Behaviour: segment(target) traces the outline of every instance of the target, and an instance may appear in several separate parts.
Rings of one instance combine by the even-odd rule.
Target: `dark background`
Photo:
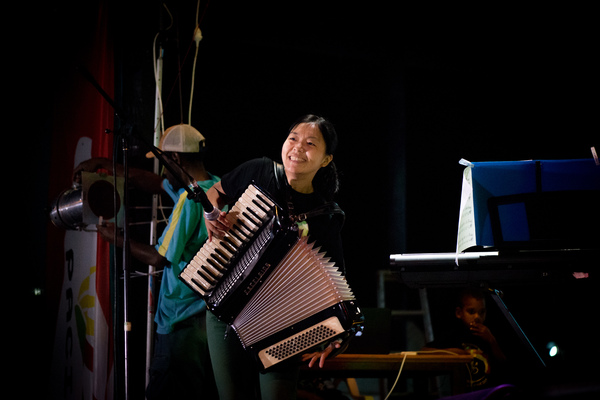
[[[104,2],[111,8],[116,57],[115,97],[129,121],[148,141],[152,135],[154,111],[154,82],[152,76],[152,42],[157,32],[165,50],[163,97],[167,126],[188,121],[206,136],[210,151],[207,167],[219,176],[246,160],[264,155],[279,159],[280,147],[291,121],[308,112],[329,117],[338,129],[341,144],[334,159],[343,179],[338,201],[348,216],[344,232],[348,278],[363,306],[376,306],[377,271],[388,267],[389,254],[455,251],[462,171],[461,157],[471,161],[590,158],[590,146],[598,146],[596,31],[591,10],[583,6],[529,6],[504,4],[481,6],[418,5],[414,2],[387,2],[287,1],[283,2],[215,1],[200,4],[202,34],[196,72],[192,122],[187,120],[192,61],[195,48],[191,45],[197,2],[188,0],[166,2],[173,17],[173,27],[159,1]],[[509,305],[538,349],[557,336],[574,349],[560,361],[571,371],[598,353],[591,333],[597,302],[592,283],[572,283],[552,286],[504,287]],[[31,40],[32,32],[25,33],[25,53],[41,52],[42,57],[30,56],[34,72],[46,69],[59,76],[78,73],[72,56],[85,40],[77,35],[93,17],[98,4],[92,2],[66,2],[33,9],[45,40]],[[40,105],[61,91],[57,81],[35,72],[32,78]],[[33,156],[39,171],[45,171],[47,142],[61,138],[41,137]],[[131,164],[150,167],[143,148],[133,145]],[[46,108],[39,107],[40,124],[57,117]],[[432,305],[443,304],[446,292],[431,291]],[[37,210],[46,199],[42,196],[33,203]],[[48,176],[36,174],[42,188]]]

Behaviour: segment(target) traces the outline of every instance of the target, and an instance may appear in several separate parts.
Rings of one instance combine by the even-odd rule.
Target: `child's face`
[[[477,299],[472,297],[464,297],[463,300],[463,307],[457,307],[455,311],[455,316],[459,319],[468,327],[474,324],[483,324],[485,320],[486,316],[486,309],[485,300],[481,299]]]

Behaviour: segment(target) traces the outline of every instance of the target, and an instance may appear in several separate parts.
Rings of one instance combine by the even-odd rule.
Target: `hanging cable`
[[[453,355],[460,355],[454,352],[442,349],[437,349],[435,350],[425,351],[403,352],[403,358],[394,383],[384,399],[384,400],[388,400],[392,394],[398,382],[403,370],[404,365],[408,355],[429,354],[436,354],[443,353]],[[467,371],[470,379],[468,380],[472,383],[471,371],[468,364],[466,364]]]
[[[159,32],[154,36],[153,47],[153,67],[155,84],[157,89],[157,98],[159,109],[159,117],[157,118],[157,122],[154,128],[154,133],[158,130],[161,132],[164,132],[164,112],[162,96],[162,79],[159,75],[158,67],[157,66],[157,62],[162,61],[162,48],[160,53],[157,59],[156,49],[157,51],[157,41],[161,32]],[[163,3],[163,6],[170,18],[170,25],[164,30],[166,31],[170,30],[173,25],[173,17],[171,13],[166,4]],[[158,129],[160,124],[160,130]]]
[[[193,36],[182,59],[178,56],[178,67],[177,76],[166,99],[167,105],[177,85],[179,85],[180,119],[181,123],[184,123],[184,116],[182,94],[182,78],[181,80],[183,66],[186,62],[194,44],[196,45],[196,50],[193,65],[192,78],[192,82],[190,94],[190,100],[188,118],[188,122],[191,126],[191,115],[193,95],[194,91],[196,63],[199,50],[199,43],[202,39],[202,34],[200,28],[203,19],[207,11],[208,5],[211,1],[207,1],[200,14],[200,1],[197,2],[196,21]],[[175,40],[177,44],[177,49],[179,53],[179,30],[177,29],[177,36]],[[173,20],[172,15],[171,18]]]
[[[407,354],[405,354],[402,360],[402,362],[400,367],[395,381],[384,400],[387,400],[390,396],[394,390],[396,385],[397,384],[402,372],[404,364],[406,360],[407,356]]]
[[[196,66],[199,49],[199,44],[202,39],[202,34],[199,26],[199,22],[198,18],[199,16],[200,0],[198,0],[197,4],[196,17],[196,26],[194,32],[194,39],[196,46],[195,54],[193,63],[191,85],[189,107],[188,120],[188,124],[192,124],[191,117],[192,119],[192,108],[194,91]]]

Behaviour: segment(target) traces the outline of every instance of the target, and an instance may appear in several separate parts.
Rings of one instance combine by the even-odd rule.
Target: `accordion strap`
[[[327,214],[331,215],[338,214],[345,218],[345,212],[340,208],[338,204],[334,202],[329,202],[325,204],[305,213],[301,213],[297,215],[291,217],[296,221],[303,221],[311,217]]]
[[[307,212],[298,214],[296,215],[292,214],[293,206],[289,200],[288,202],[288,207],[291,219],[296,222],[304,221],[309,218],[316,216],[327,214],[332,215],[337,214],[341,215],[344,220],[345,218],[345,213],[336,202],[328,202]],[[283,189],[287,191],[287,187],[285,179],[285,174],[283,164],[273,161],[276,184],[279,190]]]
[[[283,164],[273,161],[275,179],[276,185],[279,190],[285,188],[285,175],[284,168]]]

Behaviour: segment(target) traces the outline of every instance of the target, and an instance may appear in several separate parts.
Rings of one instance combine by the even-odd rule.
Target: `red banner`
[[[96,233],[78,230],[65,230],[51,225],[48,230],[48,242],[47,285],[51,309],[56,309],[56,323],[50,383],[51,398],[78,399],[112,399],[114,395],[114,354],[111,301],[110,254],[109,247]],[[113,137],[105,133],[105,129],[112,129],[114,110],[93,85],[74,69],[61,79],[60,92],[55,94],[53,116],[49,195],[51,200],[72,186],[72,170],[78,163],[91,157],[112,157]],[[110,97],[114,94],[114,67],[113,50],[108,27],[108,11],[101,4],[95,21],[89,21],[89,32],[81,32],[82,37],[87,37],[90,43],[73,50],[68,65],[84,67]]]

